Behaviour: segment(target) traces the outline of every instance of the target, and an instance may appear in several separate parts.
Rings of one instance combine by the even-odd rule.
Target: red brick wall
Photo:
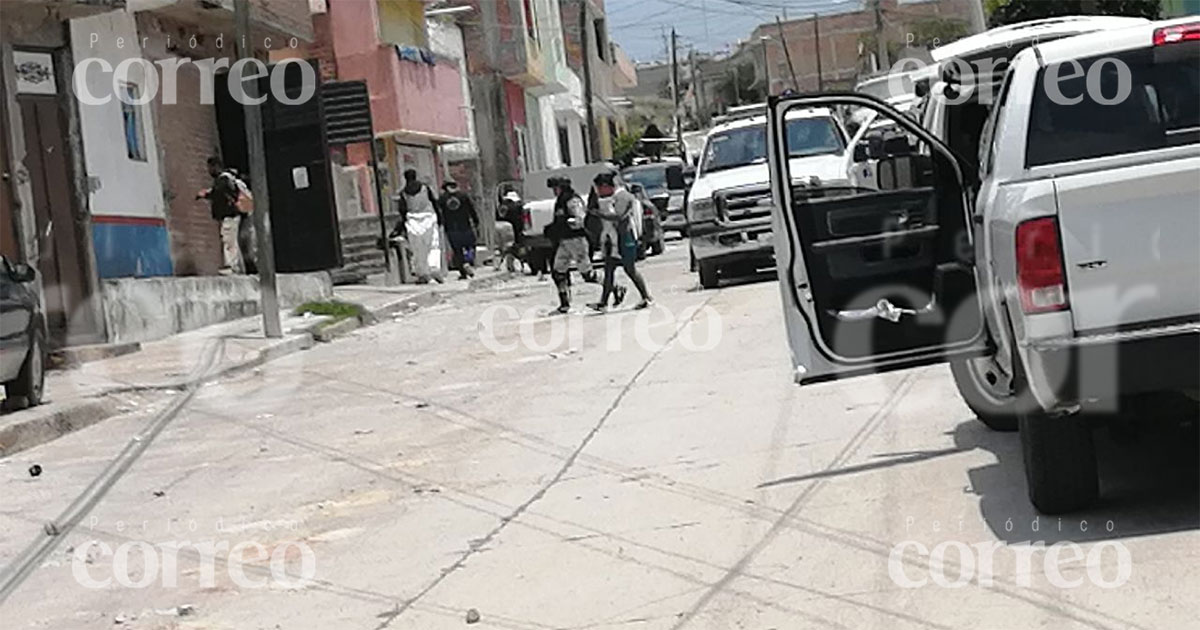
[[[332,33],[330,15],[326,14],[313,15],[314,42],[307,49],[307,56],[318,59],[322,83],[337,80],[337,66]]]
[[[212,219],[207,201],[194,199],[196,192],[210,185],[205,163],[207,158],[218,153],[219,142],[214,107],[200,104],[199,69],[190,64],[179,68],[177,80],[177,100],[175,104],[156,103],[157,132],[162,152],[167,213],[166,219],[176,275],[203,275],[216,273],[222,262],[217,223]]]

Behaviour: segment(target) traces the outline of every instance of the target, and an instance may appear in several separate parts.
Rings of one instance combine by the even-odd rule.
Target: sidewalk
[[[350,285],[334,287],[334,300],[360,304],[366,310],[362,320],[352,318],[332,323],[324,316],[296,316],[289,311],[281,314],[283,338],[270,340],[264,336],[260,315],[212,325],[155,341],[142,343],[139,351],[85,363],[74,368],[46,372],[46,401],[37,407],[0,415],[0,457],[5,457],[99,422],[124,410],[120,394],[180,388],[195,380],[207,380],[257,366],[273,359],[309,348],[319,341],[330,341],[355,329],[388,320],[397,313],[412,312],[441,302],[448,296],[472,290],[472,283],[453,279],[444,284],[385,286]],[[214,344],[220,344],[215,361],[203,374],[196,369]]]

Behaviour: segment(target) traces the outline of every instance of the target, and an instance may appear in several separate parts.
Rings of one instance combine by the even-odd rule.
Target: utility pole
[[[702,123],[705,117],[701,110],[700,84],[698,78],[697,63],[695,57],[695,49],[693,46],[689,51],[688,62],[689,60],[691,85],[696,118],[698,123]]]
[[[733,88],[733,105],[741,105],[741,95],[739,82],[740,80],[740,73],[735,68],[735,64],[731,63],[729,59],[726,60],[726,72]]]
[[[791,77],[792,81],[793,89],[798,92],[799,88],[795,71],[790,54],[782,22],[778,16],[776,18],[780,38]]]
[[[246,137],[249,157],[251,185],[254,199],[253,221],[256,233],[262,319],[265,336],[269,338],[279,338],[283,336],[280,318],[276,283],[275,264],[269,212],[270,208],[266,166],[261,105],[249,101],[256,101],[260,94],[258,78],[240,83],[248,97],[248,103],[244,105]],[[250,41],[250,11],[249,0],[235,0],[236,49],[239,60],[253,58],[253,48],[247,45]]]
[[[590,69],[590,56],[588,44],[589,31],[587,17],[587,0],[580,0],[579,31],[581,45],[583,80],[586,120],[587,137],[584,144],[585,154],[585,161],[590,163],[600,154],[599,145],[595,126],[592,79]]]
[[[674,28],[672,28],[671,35],[671,72],[673,107],[673,119],[675,134],[677,145],[682,146],[682,127],[679,112],[680,107],[679,76],[677,58],[677,34]]]
[[[813,17],[815,56],[817,73],[817,88],[818,92],[823,92],[823,73],[821,57],[821,50],[819,24],[819,15],[814,13]]]
[[[971,11],[970,21],[973,34],[981,33],[987,30],[983,2],[983,0],[968,0]]]
[[[884,36],[884,26],[882,4],[882,0],[872,0],[873,9],[875,21],[875,37],[876,41],[878,62],[881,70],[888,70],[891,66],[887,45]]]
[[[771,80],[767,44],[770,39],[768,36],[760,36],[759,40],[763,56],[765,76],[765,86],[764,90],[766,97],[770,97]]]

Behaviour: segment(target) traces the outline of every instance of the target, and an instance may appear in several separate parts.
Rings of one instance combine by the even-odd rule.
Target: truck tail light
[[[1153,33],[1153,45],[1158,46],[1188,41],[1195,41],[1200,40],[1200,22],[1195,22],[1164,27],[1156,29]]]
[[[532,229],[532,220],[530,210],[527,208],[523,208],[523,221],[525,229]]]
[[[1016,232],[1016,260],[1018,288],[1022,308],[1025,313],[1039,313],[1063,310],[1069,306],[1064,268],[1060,245],[1059,231],[1056,219],[1051,216],[1027,221],[1018,225]]]

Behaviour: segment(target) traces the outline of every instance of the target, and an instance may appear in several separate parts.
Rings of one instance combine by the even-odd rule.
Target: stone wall
[[[113,343],[150,341],[212,324],[259,314],[259,282],[257,276],[206,276],[202,277],[125,278],[101,281],[102,308],[106,325],[108,342]],[[332,298],[332,283],[327,272],[280,274],[276,280],[281,309],[293,307],[310,300],[327,300]]]

